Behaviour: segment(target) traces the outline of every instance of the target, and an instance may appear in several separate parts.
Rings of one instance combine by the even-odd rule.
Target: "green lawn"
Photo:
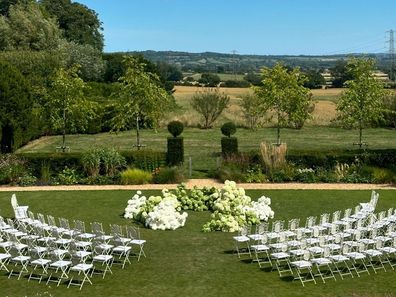
[[[233,246],[232,233],[202,233],[200,229],[204,222],[208,220],[210,213],[190,213],[185,227],[174,231],[154,231],[146,229],[141,229],[142,237],[148,241],[145,249],[147,256],[138,263],[135,259],[132,264],[125,269],[113,268],[114,275],[109,275],[103,280],[99,277],[94,277],[92,286],[86,285],[80,293],[76,287],[68,289],[63,285],[57,288],[53,285],[49,286],[32,281],[28,283],[26,279],[7,278],[4,272],[0,271],[0,296],[195,296],[374,296],[393,296],[396,291],[395,271],[391,271],[340,280],[315,285],[310,283],[304,288],[297,282],[291,282],[288,278],[280,279],[276,271],[260,270],[257,264],[240,260],[230,252]],[[131,223],[121,217],[128,198],[132,195],[132,191],[79,191],[65,192],[22,192],[17,194],[19,203],[25,205],[29,205],[32,211],[71,219],[81,219],[87,222],[98,221],[103,222],[105,227],[110,223],[126,224]],[[247,191],[253,198],[264,194],[271,197],[276,219],[287,219],[299,217],[303,220],[308,216],[355,206],[358,202],[369,201],[371,191],[320,191],[292,190],[286,191],[274,190],[272,191]],[[380,192],[378,210],[396,206],[396,191],[386,190]],[[0,204],[1,214],[7,217],[12,215],[10,204],[11,192],[2,192],[0,196]]]
[[[350,149],[356,148],[351,144],[357,141],[358,131],[341,129],[340,128],[307,126],[300,130],[290,129],[281,129],[281,141],[286,142],[290,150],[317,150]],[[191,155],[193,168],[193,177],[202,177],[209,171],[214,169],[221,149],[220,142],[222,135],[219,128],[206,130],[195,128],[186,128],[182,135],[184,136],[185,153],[186,161]],[[113,147],[120,150],[126,150],[131,149],[136,140],[134,131],[127,131],[116,134],[103,133],[94,135],[68,135],[66,139],[67,145],[71,147],[71,151],[84,151],[94,146],[102,146]],[[238,139],[239,151],[247,151],[258,150],[261,141],[276,142],[276,128],[262,128],[255,131],[244,129],[238,129],[235,135]],[[367,129],[363,131],[364,141],[368,143],[370,148],[374,149],[396,148],[396,131],[388,129]],[[149,149],[166,151],[166,140],[170,135],[167,130],[162,128],[157,133],[151,130],[141,130],[142,141]],[[18,150],[18,152],[54,152],[56,147],[61,144],[61,136],[52,136],[39,139]]]

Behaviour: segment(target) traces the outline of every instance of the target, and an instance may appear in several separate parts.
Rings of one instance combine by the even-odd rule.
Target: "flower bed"
[[[208,188],[199,189],[195,187],[191,190],[186,189],[184,184],[179,185],[176,190],[172,191],[165,189],[162,190],[162,196],[155,196],[145,197],[140,190],[129,200],[123,216],[128,219],[133,219],[142,223],[147,227],[156,230],[174,230],[185,225],[187,216],[186,212],[180,212],[183,210],[202,211],[207,210],[213,211],[212,219],[203,226],[203,231],[208,232],[213,231],[234,232],[240,230],[241,226],[257,224],[261,221],[266,221],[275,215],[270,206],[271,200],[264,196],[260,197],[257,201],[252,201],[251,197],[247,196],[243,188],[238,188],[235,182],[231,181],[226,181],[222,189]]]

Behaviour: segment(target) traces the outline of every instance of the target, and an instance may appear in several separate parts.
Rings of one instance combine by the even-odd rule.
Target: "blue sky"
[[[197,52],[207,51],[229,53],[234,50],[241,54],[291,54],[295,55],[334,54],[356,52],[386,52],[386,31],[396,28],[396,1],[392,0],[259,0],[132,0],[77,0],[98,13],[104,27],[105,45],[105,52],[155,50],[167,50]]]

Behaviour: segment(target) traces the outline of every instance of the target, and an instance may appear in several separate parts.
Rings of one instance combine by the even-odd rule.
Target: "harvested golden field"
[[[315,108],[313,112],[313,118],[306,123],[309,125],[329,125],[332,119],[334,119],[336,113],[335,104],[343,89],[321,89],[319,90],[312,90],[314,105],[315,103]],[[163,123],[166,123],[171,120],[180,120],[187,126],[197,126],[200,121],[200,116],[190,107],[190,102],[193,95],[202,88],[193,86],[176,86],[174,96],[181,109],[168,116]],[[250,88],[220,88],[220,91],[229,95],[231,99],[229,108],[221,115],[216,124],[217,127],[226,121],[234,121],[239,125],[243,125],[245,124],[242,111],[240,107],[241,97],[250,92]]]

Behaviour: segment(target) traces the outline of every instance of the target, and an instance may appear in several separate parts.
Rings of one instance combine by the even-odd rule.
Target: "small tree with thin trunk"
[[[277,133],[277,139],[276,144],[281,145],[280,136],[280,131],[281,127],[301,127],[301,123],[310,117],[309,107],[311,103],[311,95],[309,89],[304,87],[303,85],[306,79],[304,75],[296,68],[289,70],[278,62],[273,68],[264,67],[261,71],[262,85],[260,86],[253,87],[254,92],[261,100],[261,111],[272,111],[276,119]]]
[[[62,142],[61,149],[64,153],[66,149],[66,134],[69,132],[74,132],[78,129],[84,131],[88,126],[89,121],[95,117],[95,107],[93,103],[85,99],[83,91],[86,87],[85,83],[78,75],[79,65],[75,65],[68,69],[60,68],[62,69],[57,70],[52,80],[50,88],[46,95],[46,110],[48,111],[51,125],[55,130],[61,130],[62,136]]]
[[[202,117],[204,121],[202,126],[205,130],[211,128],[215,121],[228,106],[229,105],[230,97],[224,93],[220,92],[218,88],[214,89],[210,88],[208,89],[204,89],[195,93],[192,98],[191,104],[192,108],[198,112]]]
[[[342,94],[337,104],[338,118],[345,127],[352,128],[357,128],[359,131],[359,139],[357,144],[361,149],[364,144],[362,140],[363,129],[370,126],[375,122],[383,119],[384,109],[383,103],[387,93],[382,82],[378,80],[376,80],[372,74],[374,69],[375,63],[373,59],[363,59],[351,58],[346,66],[348,72],[353,79],[346,81],[345,85],[347,88]]]
[[[151,120],[155,128],[159,121],[164,115],[174,104],[173,99],[161,85],[160,78],[156,74],[145,71],[145,63],[140,62],[136,57],[129,57],[125,57],[124,62],[127,70],[124,76],[120,77],[120,87],[118,93],[116,94],[118,98],[116,108],[116,114],[112,121],[113,130],[118,131],[126,128],[136,123],[136,137],[137,141],[136,146],[139,151],[141,145],[140,141],[140,129],[139,124],[142,119],[144,121]]]

